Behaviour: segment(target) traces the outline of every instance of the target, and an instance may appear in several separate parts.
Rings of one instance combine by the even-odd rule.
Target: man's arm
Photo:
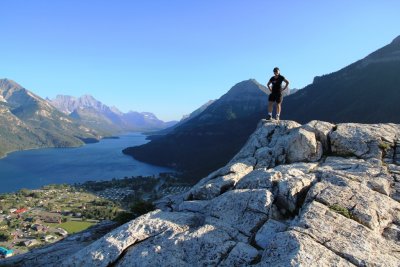
[[[283,92],[286,88],[287,90],[288,84],[289,86],[289,81],[286,79],[282,80],[285,82],[285,86],[282,90]]]
[[[270,91],[271,92],[272,92],[272,88],[270,86],[272,82],[270,80],[267,84],[267,86]]]

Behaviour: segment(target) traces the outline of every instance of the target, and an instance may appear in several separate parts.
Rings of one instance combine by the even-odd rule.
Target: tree
[[[132,204],[130,209],[132,213],[136,216],[139,216],[147,213],[155,209],[155,207],[153,203],[148,201],[140,200]]]
[[[26,189],[27,188],[23,188],[18,191],[18,195],[26,197],[30,195],[31,194],[30,190]]]
[[[9,234],[4,232],[0,232],[0,241],[6,242],[12,240],[11,234],[10,236]]]
[[[134,214],[133,214],[129,212],[122,212],[118,213],[116,217],[114,218],[114,222],[115,221],[120,224],[123,224],[135,218]]]

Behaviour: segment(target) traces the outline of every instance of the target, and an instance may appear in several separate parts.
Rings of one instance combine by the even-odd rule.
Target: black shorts
[[[278,104],[282,102],[283,97],[281,93],[271,93],[269,96],[268,101],[270,102],[274,102],[278,103]]]

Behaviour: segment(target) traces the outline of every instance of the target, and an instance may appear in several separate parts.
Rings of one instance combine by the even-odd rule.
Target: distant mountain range
[[[115,107],[109,107],[97,100],[92,95],[85,95],[78,98],[71,96],[59,95],[54,99],[48,101],[59,110],[81,122],[81,123],[106,134],[112,134],[125,131],[151,131],[163,129],[171,126],[177,123],[176,121],[166,122],[160,120],[153,114],[149,112],[140,112],[131,111],[127,113],[123,113]]]
[[[86,142],[97,140],[100,136],[97,132],[81,124],[75,120],[61,112],[52,106],[45,100],[29,91],[10,79],[0,79],[0,157],[12,151],[43,147],[63,147],[78,146]]]
[[[259,120],[267,115],[267,89],[254,80],[248,80],[237,84],[226,94],[209,106],[194,118],[175,127],[172,131],[166,130],[167,134],[139,147],[127,148],[124,152],[140,160],[155,164],[176,167],[186,173],[186,177],[194,181],[212,171],[222,166],[232,158],[244,144],[249,136],[254,130]],[[284,99],[281,118],[293,120],[303,123],[316,119],[333,122],[394,123],[400,123],[400,35],[393,42],[362,59],[334,73],[315,78],[313,83],[300,90],[292,90],[291,94]]]
[[[96,142],[102,137],[126,131],[153,131],[162,129],[175,125],[177,121],[165,122],[158,119],[154,114],[147,112],[142,113],[131,111],[125,114],[114,107],[108,107],[90,95],[86,95],[78,98],[59,95],[53,100],[41,98],[12,80],[6,79],[0,79],[0,158],[8,152],[43,147],[64,147],[79,146],[88,142]]]

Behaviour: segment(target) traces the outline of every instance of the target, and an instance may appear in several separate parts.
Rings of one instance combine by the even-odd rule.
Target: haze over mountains
[[[138,159],[155,164],[176,167],[186,173],[188,178],[195,180],[216,169],[229,161],[236,152],[242,147],[249,136],[254,130],[259,120],[266,117],[267,111],[267,96],[263,91],[267,89],[254,80],[248,80],[237,84],[225,95],[208,107],[197,117],[180,125],[167,134],[139,147],[129,148],[123,151]],[[389,122],[400,123],[400,35],[388,45],[372,53],[366,57],[334,73],[315,78],[313,83],[284,98],[281,119],[289,119],[304,123],[317,119],[336,123],[341,122],[383,123]]]
[[[165,122],[158,119],[153,113],[147,112],[141,112],[130,111],[127,113],[123,113],[115,107],[109,107],[97,100],[92,95],[85,95],[78,98],[72,96],[58,95],[55,99],[49,100],[52,105],[61,111],[78,120],[96,130],[110,134],[114,134],[119,132],[136,131],[151,131],[163,129],[174,125],[177,121]]]

